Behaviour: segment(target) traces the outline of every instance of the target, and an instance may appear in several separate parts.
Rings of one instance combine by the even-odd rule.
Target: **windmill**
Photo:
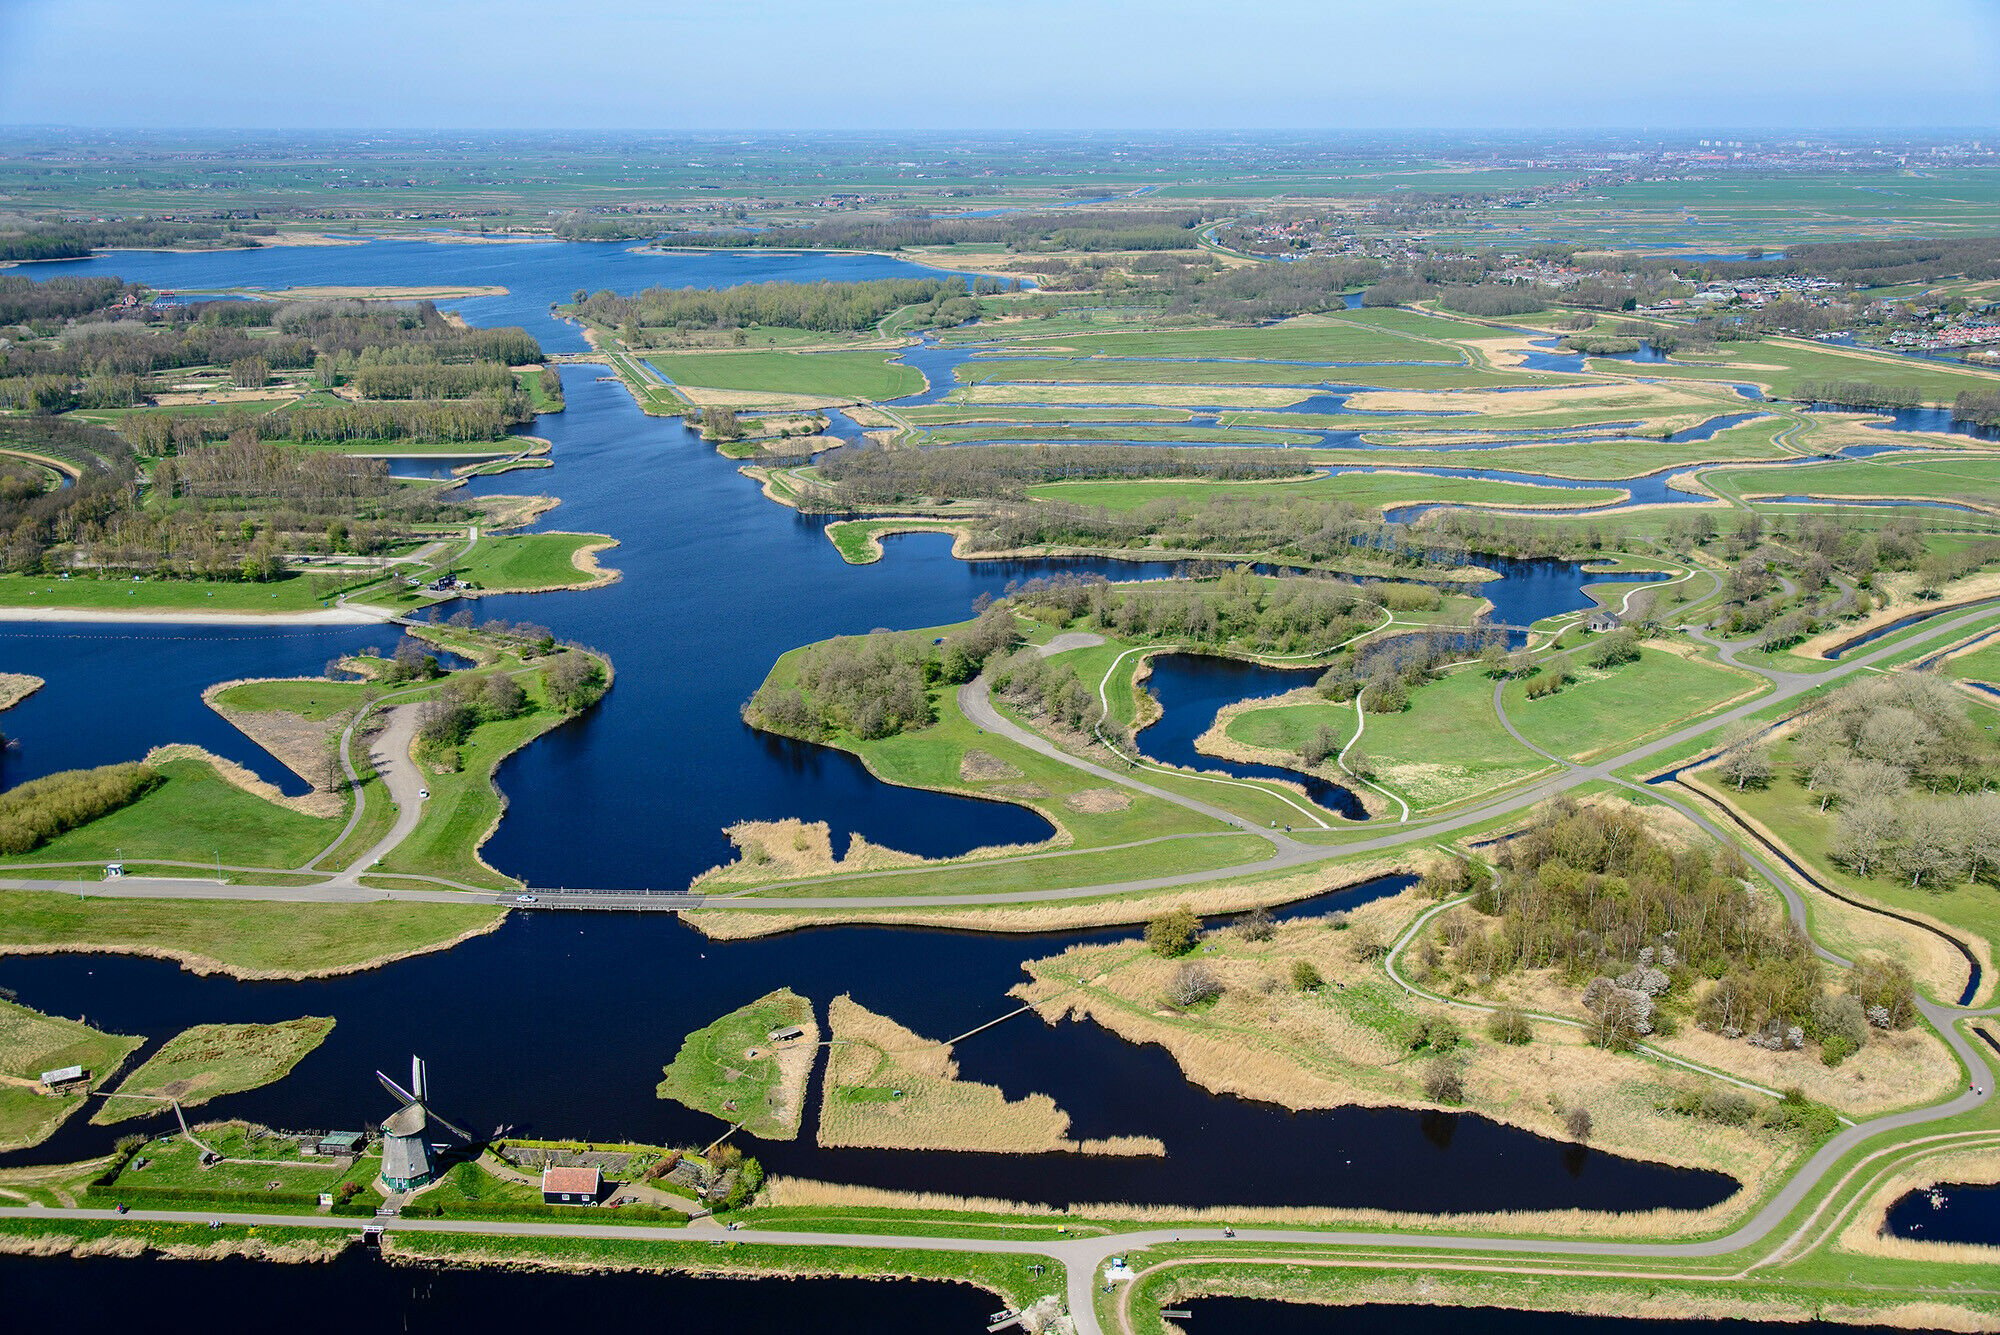
[[[408,1191],[433,1181],[438,1171],[433,1145],[427,1134],[433,1125],[468,1143],[477,1141],[471,1134],[439,1116],[427,1106],[428,1091],[425,1062],[413,1055],[409,1088],[404,1088],[378,1070],[377,1076],[384,1089],[401,1102],[399,1110],[383,1122],[383,1183],[393,1191]]]

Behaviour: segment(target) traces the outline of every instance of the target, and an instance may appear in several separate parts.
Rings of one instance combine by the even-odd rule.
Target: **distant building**
[[[602,1192],[601,1170],[595,1165],[565,1167],[549,1167],[544,1170],[541,1187],[544,1204],[594,1205]]]
[[[357,1157],[367,1141],[363,1132],[334,1131],[322,1135],[310,1150],[313,1154],[335,1157]]]
[[[1617,630],[1621,624],[1618,615],[1608,610],[1600,609],[1589,616],[1584,623],[1587,631],[1594,633],[1604,633]]]
[[[75,1065],[42,1072],[39,1081],[49,1095],[68,1095],[88,1092],[91,1078],[87,1069],[79,1065]]]

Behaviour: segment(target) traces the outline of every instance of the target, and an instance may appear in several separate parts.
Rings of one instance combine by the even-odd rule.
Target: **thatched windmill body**
[[[409,1088],[404,1088],[378,1070],[379,1083],[403,1105],[383,1123],[383,1183],[393,1191],[407,1191],[429,1184],[438,1176],[437,1149],[443,1148],[431,1139],[435,1129],[471,1144],[476,1138],[428,1108],[427,1072],[423,1059],[413,1056]]]

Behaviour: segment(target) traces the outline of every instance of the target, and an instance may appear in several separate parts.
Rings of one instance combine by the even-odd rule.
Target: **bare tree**
[[[1878,869],[1894,849],[1900,830],[1900,816],[1895,803],[1880,797],[1868,797],[1843,804],[1831,853],[1834,858],[1864,877]]]
[[[1164,995],[1170,1005],[1184,1010],[1219,996],[1222,990],[1221,982],[1207,966],[1199,963],[1186,963],[1179,968],[1167,985]]]

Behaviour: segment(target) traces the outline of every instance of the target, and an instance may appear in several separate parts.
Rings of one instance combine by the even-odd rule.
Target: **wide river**
[[[1042,837],[1048,826],[1026,809],[882,785],[844,753],[767,738],[742,725],[736,712],[779,653],[822,636],[958,621],[978,595],[1060,568],[1131,578],[1167,568],[1123,562],[958,562],[941,534],[895,538],[877,565],[846,566],[816,522],[776,506],[676,420],[645,417],[598,366],[563,367],[568,408],[530,428],[554,442],[554,468],[478,480],[482,492],[544,491],[563,500],[543,527],[608,532],[623,581],[601,590],[483,599],[479,614],[536,621],[612,655],[619,682],[599,709],[528,747],[499,772],[510,810],[485,855],[532,884],[675,888],[731,854],[721,829],[742,819],[801,817],[896,848],[937,856]],[[336,1015],[334,1035],[281,1084],[215,1102],[205,1112],[303,1128],[355,1124],[388,1113],[370,1072],[399,1067],[413,1044],[429,1059],[439,1104],[458,1119],[530,1133],[699,1144],[716,1124],[652,1094],[683,1033],[781,984],[825,1003],[841,992],[939,1038],[1002,1014],[1021,961],[1115,932],[1022,938],[871,928],[827,929],[732,945],[711,944],[665,915],[588,915],[521,918],[457,949],[352,977],[304,983],[246,983],[193,976],[161,961],[101,956],[0,959],[0,981],[28,1004],[157,1041],[194,1022]],[[1153,1134],[1168,1143],[1165,1161],[818,1150],[805,1138],[757,1149],[773,1171],[845,1181],[1032,1200],[1379,1206],[1396,1209],[1707,1206],[1734,1189],[1728,1180],[1564,1146],[1472,1116],[1358,1109],[1302,1114],[1197,1090],[1159,1049],[1132,1047],[1087,1024],[1043,1025],[1025,1018],[961,1045],[963,1073],[1018,1095],[1045,1090],[1074,1115],[1073,1135]],[[313,674],[332,656],[394,638],[381,628],[289,630],[17,625],[0,631],[0,667],[43,675],[51,685],[8,715],[4,781],[138,756],[161,741],[197,741],[297,790],[297,781],[200,704],[201,687],[230,677]],[[377,244],[199,254],[125,253],[33,268],[34,275],[113,273],[166,288],[356,284],[505,284],[510,295],[443,303],[481,324],[521,323],[552,351],[582,350],[577,330],[548,312],[576,290],[929,274],[887,257],[804,254],[637,255],[622,244]],[[1510,586],[1509,620],[1584,606],[1577,568],[1539,564]],[[107,1134],[75,1121],[53,1143],[11,1161],[54,1160],[98,1151]],[[1318,913],[1397,886],[1389,881],[1295,910]]]

